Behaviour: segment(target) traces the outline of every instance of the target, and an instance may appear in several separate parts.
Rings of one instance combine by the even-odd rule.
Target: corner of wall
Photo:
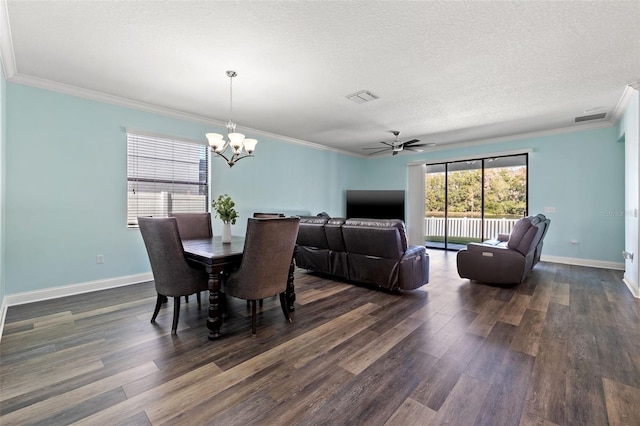
[[[2,67],[0,67],[0,340],[1,338],[6,310],[4,261],[5,255],[5,240],[4,236],[5,224],[5,184],[6,156],[5,154],[6,140],[6,81]]]

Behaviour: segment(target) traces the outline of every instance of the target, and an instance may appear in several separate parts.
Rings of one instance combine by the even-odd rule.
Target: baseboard
[[[615,262],[595,260],[591,259],[573,258],[554,256],[549,256],[541,255],[541,261],[542,261],[580,266],[592,267],[596,268],[618,270],[625,271],[625,264],[622,262]]]
[[[0,306],[0,340],[1,340],[3,332],[5,322],[7,307],[6,302],[6,298],[5,296],[2,300],[2,304]]]
[[[640,298],[640,289],[639,285],[632,280],[626,273],[623,278],[623,281],[627,287],[630,291],[634,298]]]

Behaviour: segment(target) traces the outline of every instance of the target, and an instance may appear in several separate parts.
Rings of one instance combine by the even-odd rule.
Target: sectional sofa
[[[408,290],[416,289],[429,282],[429,257],[424,246],[408,245],[404,223],[400,220],[388,219],[384,220],[372,219],[350,219],[319,217],[301,217],[296,247],[295,262],[298,267],[355,282],[369,284],[389,291]]]

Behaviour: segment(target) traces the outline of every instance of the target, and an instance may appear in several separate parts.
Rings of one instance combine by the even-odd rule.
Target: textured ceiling
[[[574,126],[573,118],[596,112],[609,113],[601,122],[608,122],[627,85],[640,79],[640,1],[563,2],[344,1],[340,2],[314,1],[286,2],[252,1],[6,1],[9,31],[3,31],[3,63],[8,80],[64,90],[107,95],[220,122],[228,120],[229,81],[224,72],[230,69],[239,72],[234,84],[234,118],[239,130],[251,135],[252,129],[361,154],[362,148],[393,140],[390,130],[400,130],[400,141],[415,138],[443,145]],[[380,97],[374,101],[357,105],[344,96],[365,89]]]

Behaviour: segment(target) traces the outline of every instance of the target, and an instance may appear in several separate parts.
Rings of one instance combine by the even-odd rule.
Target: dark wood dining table
[[[207,239],[182,240],[186,258],[193,263],[203,266],[209,275],[208,285],[209,291],[209,306],[207,322],[208,336],[211,341],[222,337],[221,328],[223,322],[222,301],[222,284],[226,276],[240,266],[242,259],[244,247],[244,237],[232,236],[231,243],[222,243],[220,236]],[[295,292],[293,280],[294,264],[292,260],[287,283],[286,296],[287,303],[290,311],[294,310]]]

